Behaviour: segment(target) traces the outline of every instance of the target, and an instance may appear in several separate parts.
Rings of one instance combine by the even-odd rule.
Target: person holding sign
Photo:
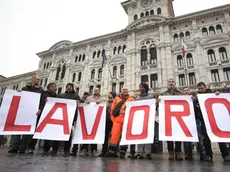
[[[81,101],[81,100],[79,96],[75,91],[74,89],[74,85],[72,83],[68,83],[66,86],[66,90],[65,93],[60,94],[59,93],[58,98],[69,99],[76,100],[79,104]],[[72,137],[70,135],[70,137],[69,141],[65,141],[64,144],[64,154],[65,156],[69,156],[70,154],[70,150]],[[73,124],[76,120],[77,116],[77,111],[76,111],[74,120]]]
[[[211,144],[211,142],[207,133],[207,131],[203,117],[198,99],[199,98],[195,97],[194,102],[194,109],[196,118],[197,128],[199,140],[200,156],[200,160],[203,161],[212,161],[213,159],[213,154]],[[226,161],[230,162],[230,160],[229,151],[226,143],[219,143],[219,147],[224,161]],[[203,94],[212,93],[212,91],[206,87],[206,84],[202,82],[200,82],[197,84],[198,90],[198,94]],[[215,92],[216,95],[219,95],[219,92]]]
[[[102,98],[100,94],[100,90],[99,88],[95,88],[94,91],[93,95],[86,98],[85,103],[89,104],[92,103],[101,104],[99,103],[103,102]],[[90,145],[91,151],[91,156],[95,156],[95,155],[97,148],[97,144],[83,144],[81,150],[82,148],[82,154],[83,152],[82,156],[89,156],[88,151]]]
[[[56,86],[57,87],[55,83],[49,83],[47,86],[47,90],[42,94],[41,99],[40,111],[41,113],[39,114],[42,114],[42,112],[44,108],[47,101],[47,98],[50,97],[57,97],[56,90],[57,92],[57,90]],[[46,155],[50,154],[49,153],[50,148],[52,145],[52,150],[51,154],[54,155],[56,155],[58,150],[58,142],[56,141],[44,140],[43,150],[43,154]]]
[[[181,147],[182,142],[175,142],[175,150],[174,147],[174,142],[172,141],[167,141],[168,150],[169,154],[169,158],[167,159],[172,160],[174,160],[174,158],[177,160],[183,160],[182,152]],[[164,95],[182,95],[182,93],[176,88],[176,84],[175,80],[171,78],[171,79],[168,80],[168,89],[163,93],[161,94]],[[161,99],[158,99],[158,103],[160,100]]]
[[[100,155],[99,156],[99,157],[103,157],[107,154],[108,150],[108,144],[109,138],[111,131],[113,123],[112,122],[110,115],[111,110],[111,106],[113,101],[116,97],[116,93],[114,92],[109,92],[108,97],[108,99],[106,107],[106,121],[105,134],[105,138],[104,143],[102,147],[102,151]]]
[[[138,159],[142,159],[144,158],[148,159],[152,159],[151,154],[151,144],[138,144],[137,147],[137,154],[134,155],[134,158]],[[136,99],[136,101],[139,101],[149,99],[153,99],[153,97],[148,93],[149,91],[149,86],[147,84],[143,83],[142,82],[139,86],[140,92],[139,96]]]
[[[122,131],[122,127],[123,127],[125,113],[126,107],[126,103],[129,102],[133,101],[133,100],[129,95],[128,89],[126,88],[122,88],[120,95],[113,101],[111,108],[111,115],[114,115],[113,124],[111,136],[109,143],[109,151],[107,155],[105,156],[110,157],[118,157],[117,152],[117,147],[119,143]],[[127,150],[127,146],[121,146],[120,149],[120,158],[125,158],[126,150]]]
[[[32,148],[33,144],[31,144],[31,141],[34,142],[32,138],[34,136],[32,135],[16,135],[12,137],[12,142],[11,149],[7,152],[10,153],[17,153],[24,154],[27,149],[29,143],[29,154],[33,154],[33,150]],[[37,76],[33,76],[30,83],[28,83],[24,88],[23,86],[22,91],[27,91],[36,93],[40,93],[42,94],[44,92],[42,88],[41,86],[40,88],[40,78]],[[36,114],[32,114],[35,118],[39,118],[38,116],[36,117]],[[40,113],[39,109],[37,115],[41,114]]]

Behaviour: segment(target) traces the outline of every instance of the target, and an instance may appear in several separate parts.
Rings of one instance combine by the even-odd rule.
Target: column
[[[196,48],[196,52],[197,56],[193,57],[194,59],[195,68],[199,68],[198,69],[199,72],[196,73],[197,77],[197,78],[199,81],[203,81],[205,82],[207,78],[205,77],[207,77],[205,68],[206,68],[205,64],[207,64],[205,59],[203,59],[207,57],[205,56],[203,56],[201,46],[199,41],[197,39],[195,42]],[[209,81],[211,81],[210,79]]]
[[[136,64],[136,60],[135,56],[136,54],[131,53],[131,65],[132,63],[131,75],[132,81],[131,79],[132,84],[130,88],[132,89],[130,90],[135,90],[136,88],[136,76],[135,78],[136,70],[136,66],[137,68]],[[135,36],[136,36],[134,31],[131,36],[131,41],[130,39],[131,48],[134,48],[135,46],[135,41],[136,43]],[[129,64],[128,60],[127,62],[127,66]]]
[[[222,67],[218,69],[219,74],[220,78],[220,82],[222,82],[226,79],[224,79],[224,75],[223,68]]]

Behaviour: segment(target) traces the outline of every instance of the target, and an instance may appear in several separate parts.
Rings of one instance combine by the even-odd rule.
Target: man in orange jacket
[[[115,99],[114,100],[111,107],[111,116],[113,123],[113,124],[110,141],[109,142],[109,151],[107,155],[107,157],[118,157],[117,153],[117,147],[118,147],[122,131],[125,114],[126,107],[126,103],[129,102],[133,101],[133,99],[129,96],[128,89],[124,88],[121,91],[120,95]],[[120,158],[124,158],[126,153],[127,147],[128,146],[121,146],[119,152],[120,150]]]

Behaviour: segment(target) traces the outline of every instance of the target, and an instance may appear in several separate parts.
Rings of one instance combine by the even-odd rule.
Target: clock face
[[[150,6],[151,4],[152,6],[153,0],[142,0],[140,4],[142,6],[140,7],[146,8]]]

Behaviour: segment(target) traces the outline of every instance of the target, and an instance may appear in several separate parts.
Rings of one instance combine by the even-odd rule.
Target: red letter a
[[[30,131],[31,127],[31,125],[15,125],[15,122],[19,106],[19,104],[21,97],[19,96],[13,96],[12,100],[8,113],[4,128],[4,131]]]
[[[215,119],[215,116],[212,109],[213,104],[222,104],[227,108],[229,115],[230,113],[230,103],[227,99],[221,98],[210,98],[208,99],[204,102],[206,110],[207,110],[208,117],[211,129],[214,135],[218,136],[216,137],[225,138],[230,138],[230,131],[222,131],[218,126]],[[223,114],[217,114],[221,116]]]
[[[93,124],[92,131],[90,134],[87,132],[87,130],[85,118],[84,109],[83,107],[79,107],[80,117],[81,120],[80,120],[82,128],[82,132],[83,140],[94,140],[95,137],[98,129],[99,124],[102,114],[104,108],[103,106],[99,106],[96,116],[95,123]],[[89,115],[91,114],[86,114]]]
[[[145,105],[141,106],[137,106],[131,107],[130,112],[129,118],[128,120],[126,136],[126,140],[137,140],[146,139],[148,136],[148,127],[149,117],[149,113],[150,109],[148,105]],[[144,119],[142,133],[137,135],[133,135],[131,132],[132,131],[132,127],[134,115],[136,111],[140,111],[143,110],[144,112]]]
[[[42,132],[44,128],[45,128],[47,124],[62,125],[63,127],[64,133],[65,135],[69,135],[70,133],[69,125],[68,120],[67,105],[64,103],[55,103],[55,104],[47,115],[38,127],[37,126],[36,132]],[[52,119],[51,119],[53,115],[56,111],[59,107],[60,108],[62,109],[63,119],[64,120]]]
[[[180,125],[183,131],[187,137],[192,137],[192,135],[191,133],[184,122],[182,118],[184,116],[188,116],[190,115],[190,111],[189,104],[186,100],[165,100],[165,128],[166,136],[172,136],[172,120],[171,122],[172,117],[175,117]],[[184,107],[184,111],[182,112],[171,112],[170,107],[172,105],[182,105]]]

